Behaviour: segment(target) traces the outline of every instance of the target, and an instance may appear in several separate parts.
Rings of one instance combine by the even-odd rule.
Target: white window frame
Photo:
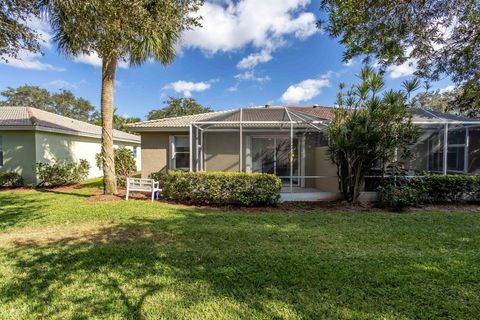
[[[171,135],[170,137],[169,135],[170,154],[169,159],[170,165],[170,169],[175,170],[183,170],[187,171],[191,168],[188,166],[184,168],[178,168],[176,167],[175,158],[177,154],[186,154],[190,155],[191,150],[190,149],[190,143],[188,147],[190,151],[186,152],[176,152],[175,147],[175,139],[176,137],[180,137],[189,139],[189,135]]]
[[[446,166],[448,172],[457,173],[464,173],[464,174],[468,173],[469,153],[469,130],[470,129],[467,127],[456,129],[457,130],[465,130],[465,142],[460,144],[449,144],[447,139],[447,155],[448,153],[448,149],[458,147],[464,148],[464,166],[463,170],[454,170],[448,168],[448,163],[443,163],[442,166]],[[443,135],[440,133],[438,133],[438,137],[434,137],[430,136],[427,142],[427,152],[428,156],[427,163],[427,170],[433,172],[441,172],[438,170],[431,170],[430,165],[430,158],[429,160],[431,149],[430,145],[435,145],[435,151],[443,154],[443,149],[444,143],[442,140]],[[433,143],[430,142],[434,139]],[[455,130],[451,130],[450,132]],[[448,140],[448,134],[447,137]]]
[[[138,153],[137,146],[133,146],[132,148],[132,152],[135,159],[137,159]]]
[[[464,155],[464,159],[463,170],[453,170],[448,168],[448,163],[446,164],[447,166],[447,170],[448,172],[461,173],[467,173],[468,171],[468,157],[469,149],[468,151],[469,143],[469,132],[468,127],[464,128],[460,128],[460,130],[465,130],[465,138],[464,143],[458,144],[447,144],[447,148],[454,148],[456,147],[463,148]]]

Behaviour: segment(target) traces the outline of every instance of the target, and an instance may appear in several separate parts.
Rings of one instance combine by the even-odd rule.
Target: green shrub
[[[479,176],[453,175],[448,175],[444,176],[440,175],[434,175],[430,174],[425,176],[423,179],[429,190],[429,200],[433,203],[458,203],[478,200],[479,186]]]
[[[87,160],[82,159],[77,163],[69,163],[62,159],[55,158],[51,163],[44,163],[38,162],[35,167],[37,176],[40,181],[38,185],[40,187],[54,187],[72,184],[80,182],[88,177],[90,166]]]
[[[221,205],[260,206],[274,205],[278,203],[280,197],[281,181],[278,177],[269,174],[249,173],[200,172],[199,172],[170,171],[166,172],[159,172],[151,174],[150,178],[154,179],[159,182],[162,189],[162,196],[166,199],[191,204],[202,205],[206,204]]]
[[[23,186],[24,182],[22,176],[19,174],[15,172],[0,172],[0,187],[19,187]]]
[[[402,177],[388,178],[383,180],[380,187],[378,187],[378,205],[385,207],[389,207],[396,210],[400,210],[408,206],[415,206],[428,203],[434,204],[441,203],[451,203],[453,204],[471,202],[480,202],[480,176],[452,175],[440,175],[428,174],[423,177],[414,179]]]
[[[378,198],[377,202],[380,207],[386,208],[390,208],[395,211],[402,211],[407,207],[414,207],[426,202],[428,193],[424,182],[420,179],[409,179],[403,178],[399,180],[390,180],[386,182],[384,181],[381,186],[377,188]]]
[[[114,150],[115,164],[115,172],[117,180],[117,185],[122,186],[126,186],[126,178],[132,176],[136,171],[136,164],[134,155],[132,151],[125,147],[121,147]],[[101,170],[103,169],[103,164],[101,152],[100,154],[96,154],[96,163],[97,167]]]

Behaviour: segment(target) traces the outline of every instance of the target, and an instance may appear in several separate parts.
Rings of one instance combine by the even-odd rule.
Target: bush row
[[[158,172],[150,175],[151,178],[159,182],[162,189],[162,196],[166,199],[190,204],[203,205],[207,204],[224,205],[259,206],[275,205],[280,200],[281,181],[278,177],[269,174],[245,173],[204,172],[167,171],[169,172]]]
[[[415,178],[399,177],[384,179],[378,189],[378,202],[380,206],[392,208],[396,210],[401,210],[406,207],[411,206],[416,206],[422,204],[453,203],[480,202],[480,176],[452,175],[442,176],[444,175],[434,175],[430,174],[420,178]]]
[[[64,160],[56,158],[50,163],[42,163],[38,162],[35,167],[37,176],[40,181],[38,185],[40,187],[54,187],[78,183],[87,178],[89,172],[90,166],[87,160],[82,159],[77,163],[69,163]]]
[[[22,176],[19,174],[15,172],[0,172],[0,187],[19,187],[23,186],[24,182]]]

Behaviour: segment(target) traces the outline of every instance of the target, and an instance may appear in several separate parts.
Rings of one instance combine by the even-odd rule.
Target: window
[[[466,168],[465,164],[466,160],[465,156],[466,144],[466,129],[461,129],[448,132],[448,144],[447,167],[447,171],[454,171],[463,172]]]
[[[452,172],[465,172],[467,160],[466,154],[467,144],[467,132],[464,128],[462,129],[452,130],[448,132],[447,166],[447,171]],[[429,139],[429,170],[441,172],[443,171],[443,141],[444,141],[442,131],[431,135]]]
[[[0,138],[0,166],[1,168],[4,164],[3,149],[3,139],[1,135]]]
[[[182,170],[190,170],[190,145],[189,136],[170,136],[171,146],[171,169]]]
[[[137,148],[135,145],[133,148],[133,156],[136,160],[137,156]]]

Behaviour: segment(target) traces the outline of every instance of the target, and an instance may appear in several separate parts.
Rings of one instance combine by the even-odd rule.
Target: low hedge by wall
[[[151,174],[150,178],[154,179],[159,182],[162,189],[162,196],[166,199],[185,203],[202,205],[206,204],[225,205],[256,206],[264,206],[275,205],[280,200],[281,181],[278,177],[269,174],[245,173],[204,172],[167,171],[169,172],[159,172]]]
[[[414,206],[422,204],[433,204],[450,203],[452,204],[474,202],[480,202],[480,176],[452,175],[436,175],[430,174],[423,177],[416,178],[398,177],[384,179],[378,189],[378,201],[381,207],[389,207],[400,210],[408,206]]]
[[[21,175],[15,172],[0,172],[0,187],[20,187],[24,185],[24,181]]]

